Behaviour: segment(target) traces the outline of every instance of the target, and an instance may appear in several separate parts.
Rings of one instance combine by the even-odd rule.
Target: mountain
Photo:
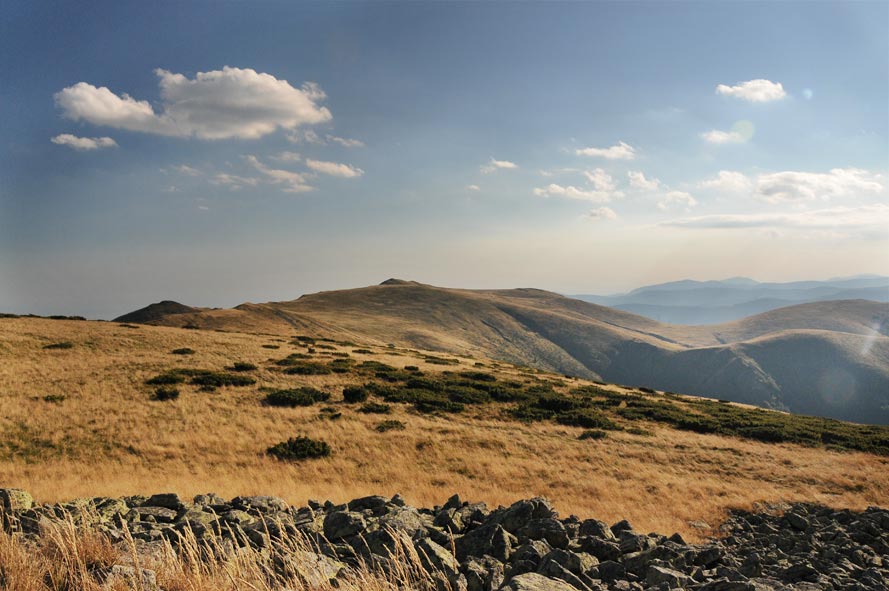
[[[796,304],[835,300],[864,299],[889,303],[889,277],[863,275],[854,277],[832,279],[825,281],[805,281],[785,283],[761,283],[748,278],[739,277],[718,281],[704,281],[684,280],[642,287],[624,294],[607,296],[589,295],[571,296],[582,300],[619,309],[667,323],[698,325],[733,321],[747,316]]]
[[[536,289],[472,290],[442,288],[407,281],[389,280],[377,286],[304,295],[297,300],[259,304],[245,303],[233,309],[204,309],[166,303],[141,310],[147,324],[286,335],[301,334],[499,359],[586,378],[726,399],[757,405],[860,422],[889,424],[889,304],[860,300],[818,302],[781,308],[733,322],[707,326],[685,326],[660,323],[649,318]],[[172,310],[167,314],[144,314],[144,310]],[[141,322],[128,314],[118,321]]]

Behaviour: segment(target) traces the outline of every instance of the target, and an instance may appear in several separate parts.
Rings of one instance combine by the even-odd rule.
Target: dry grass
[[[226,497],[247,494],[272,494],[299,505],[310,497],[340,502],[363,495],[401,493],[410,504],[431,507],[457,491],[463,498],[501,505],[536,494],[549,497],[563,513],[614,521],[627,517],[639,530],[679,533],[697,540],[704,534],[689,523],[701,520],[716,526],[728,507],[750,508],[757,501],[811,501],[856,509],[889,504],[889,458],[696,434],[650,425],[651,436],[611,432],[606,439],[578,441],[581,430],[549,423],[526,424],[498,419],[494,405],[472,407],[464,414],[444,418],[413,413],[398,404],[387,418],[405,422],[405,431],[376,432],[380,417],[353,412],[357,405],[347,406],[338,421],[321,418],[318,406],[293,409],[262,407],[260,387],[314,386],[331,392],[337,407],[342,386],[356,379],[349,375],[287,376],[271,369],[268,361],[305,349],[278,337],[157,327],[126,328],[110,323],[7,319],[0,324],[0,486],[23,487],[44,502],[87,496],[117,496],[170,490],[186,496],[211,491]],[[258,364],[257,386],[202,393],[187,385],[177,401],[153,402],[144,380],[170,367],[221,369],[237,360]],[[286,465],[262,453],[270,445],[300,434],[328,442],[334,450],[330,458]],[[374,359],[396,366],[417,365],[429,373],[455,367],[429,365],[407,351],[375,347],[376,355],[352,354],[357,360]],[[45,343],[72,341],[72,350],[43,350]],[[177,347],[191,347],[197,353],[186,357],[169,354]],[[43,400],[46,395],[65,395],[61,403]],[[509,365],[495,371],[525,376]],[[350,352],[357,347],[337,346],[338,351]],[[262,348],[275,343],[280,350]]]
[[[273,541],[270,548],[259,550],[247,545],[236,550],[218,539],[210,538],[198,542],[189,530],[173,544],[167,541],[153,547],[139,547],[126,530],[124,542],[115,548],[105,536],[69,519],[48,524],[43,536],[33,541],[0,531],[0,587],[5,591],[122,591],[150,589],[140,578],[114,571],[114,566],[121,566],[133,573],[142,573],[144,568],[153,572],[158,586],[166,591],[329,591],[424,591],[436,588],[436,581],[445,582],[439,573],[427,571],[410,541],[395,535],[394,569],[385,573],[363,564],[337,579],[336,584],[331,584],[323,568],[319,568],[311,545],[306,538],[286,535]]]

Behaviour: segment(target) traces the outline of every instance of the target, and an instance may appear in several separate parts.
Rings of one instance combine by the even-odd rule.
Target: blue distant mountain
[[[803,281],[783,283],[764,283],[743,277],[709,281],[682,280],[642,287],[623,294],[605,296],[593,295],[574,295],[575,298],[645,316],[662,322],[692,325],[712,324],[736,320],[752,315],[796,304],[835,300],[848,300],[861,299],[889,303],[889,277],[873,275],[854,276],[823,281]]]

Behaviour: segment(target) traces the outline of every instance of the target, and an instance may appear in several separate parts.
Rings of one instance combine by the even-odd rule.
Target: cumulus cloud
[[[616,145],[604,148],[590,147],[577,149],[575,154],[584,156],[599,157],[611,160],[633,160],[635,157],[635,149],[631,146],[622,141]]]
[[[480,167],[480,171],[485,174],[489,174],[502,169],[508,170],[513,169],[519,169],[518,165],[510,161],[502,160],[497,160],[492,157],[489,163]]]
[[[685,207],[686,209],[690,209],[698,204],[697,200],[689,193],[682,191],[669,191],[657,202],[657,207],[662,210],[666,210],[672,207],[677,206]]]
[[[701,229],[718,229],[716,230],[758,228],[776,230],[788,229],[805,230],[821,230],[856,234],[862,236],[889,236],[889,204],[874,204],[859,207],[841,207],[784,213],[724,214],[682,218],[661,223],[662,226]]]
[[[210,180],[210,184],[226,186],[232,190],[238,190],[247,186],[254,187],[259,184],[259,179],[251,177],[247,177],[225,173],[216,173]]]
[[[330,111],[319,104],[326,96],[315,83],[307,83],[298,88],[269,74],[227,66],[220,70],[197,73],[193,79],[161,69],[157,69],[161,99],[161,110],[157,113],[148,101],[135,99],[127,94],[118,95],[107,88],[81,82],[55,93],[55,100],[67,118],[88,123],[139,132],[181,137],[195,137],[211,140],[234,138],[255,139],[271,133],[280,128],[292,130],[300,126],[326,122],[332,119]]]
[[[650,192],[657,191],[661,186],[660,180],[655,178],[650,179],[646,178],[643,172],[639,171],[628,171],[627,175],[629,179],[630,187],[641,191]]]
[[[607,220],[612,220],[618,218],[617,214],[610,208],[606,207],[600,207],[592,210],[586,214],[587,218],[598,221]]]
[[[110,137],[80,137],[70,134],[61,134],[51,138],[52,143],[59,145],[64,145],[79,151],[89,151],[112,147],[117,147],[118,145],[114,139]]]
[[[299,153],[290,151],[283,151],[273,156],[272,155],[272,159],[283,162],[299,162],[302,160],[302,156]]]
[[[171,166],[171,169],[183,175],[188,176],[201,176],[202,172],[195,168],[184,164]]]
[[[597,168],[592,171],[584,171],[584,175],[596,191],[611,192],[615,190],[614,180],[606,171],[601,168]]]
[[[327,140],[332,143],[338,144],[344,147],[349,148],[356,148],[365,147],[365,143],[357,139],[348,138],[344,138],[331,135],[327,135]]]
[[[723,84],[719,84],[716,88],[716,93],[722,95],[729,96],[752,102],[758,103],[775,101],[785,98],[786,94],[781,83],[763,79],[756,79],[738,83],[734,86],[730,86]]]
[[[747,176],[740,172],[723,170],[718,172],[716,176],[706,179],[698,185],[702,188],[709,189],[729,193],[747,193],[752,189],[753,183]]]
[[[550,184],[545,187],[533,189],[534,195],[541,197],[555,197],[595,202],[596,203],[606,203],[610,201],[612,197],[612,193],[608,191],[587,190],[573,186],[564,186],[556,184]]]
[[[250,165],[265,176],[268,182],[282,186],[282,191],[292,193],[301,193],[314,190],[314,188],[308,184],[305,175],[303,174],[281,169],[274,169],[265,165],[252,155],[249,155],[244,158]]]
[[[472,191],[479,191],[481,190],[479,186],[474,184],[471,184],[466,186],[466,189]]]
[[[826,173],[818,173],[794,171],[785,171],[758,176],[754,195],[770,203],[822,200],[867,194],[879,194],[886,190],[882,175],[861,169],[851,168],[835,168]]]
[[[322,174],[346,178],[354,178],[362,176],[364,173],[363,169],[353,167],[347,164],[332,162],[308,159],[305,164],[311,169]]]
[[[701,134],[702,138],[709,143],[720,145],[724,144],[741,143],[746,141],[745,137],[740,133],[736,131],[730,131],[712,130]]]

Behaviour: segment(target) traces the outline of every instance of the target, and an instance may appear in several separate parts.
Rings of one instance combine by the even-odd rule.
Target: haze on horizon
[[[108,318],[165,298],[200,306],[233,306],[243,301],[290,300],[305,292],[365,286],[394,276],[452,288],[535,287],[568,294],[608,294],[675,279],[722,279],[736,275],[777,282],[869,274],[889,275],[889,11],[888,3],[367,3],[92,3],[88,6],[11,0],[0,5],[0,99],[0,312],[72,314]]]

